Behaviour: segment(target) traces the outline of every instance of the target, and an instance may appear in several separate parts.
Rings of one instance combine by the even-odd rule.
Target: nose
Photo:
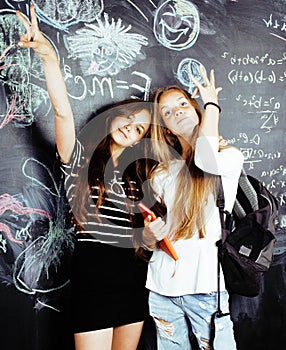
[[[183,111],[181,109],[177,109],[175,112],[175,117],[178,117],[183,114]]]
[[[125,129],[129,132],[130,132],[132,128],[130,124],[126,124],[128,125],[125,125]]]

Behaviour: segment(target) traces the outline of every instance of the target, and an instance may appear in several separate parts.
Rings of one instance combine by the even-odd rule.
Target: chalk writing
[[[239,94],[236,99],[236,101],[241,101],[243,106],[248,106],[253,107],[256,109],[262,108],[263,107],[267,108],[271,107],[275,110],[279,110],[281,106],[281,105],[280,101],[277,101],[279,97],[274,96],[270,97],[258,96],[254,95],[245,97],[242,96],[242,94]]]
[[[284,164],[280,164],[279,166],[273,169],[267,170],[263,170],[261,173],[261,177],[269,176],[272,177],[276,175],[280,175],[281,174],[282,176],[286,176],[286,169]]]
[[[261,84],[264,82],[275,84],[277,81],[277,76],[273,70],[269,73],[266,73],[263,69],[255,71],[254,73],[250,72],[245,72],[241,70],[237,70],[235,69],[230,71],[228,75],[228,79],[233,85],[239,82],[250,84],[250,85],[255,83],[257,84]],[[285,80],[282,75],[279,79],[280,81],[284,81]]]
[[[269,183],[266,183],[266,186],[268,190],[272,191],[276,190],[278,191],[286,187],[286,181],[282,179],[271,179]]]
[[[251,110],[247,112],[249,115],[254,114],[258,115],[262,123],[260,129],[267,133],[271,132],[274,127],[278,125],[279,121],[279,117],[278,113],[281,108],[281,103],[278,99],[278,97],[267,97],[254,95],[245,97],[241,94],[236,97],[236,101],[241,102],[243,107],[249,107],[256,110],[254,111]]]
[[[244,163],[249,165],[249,170],[254,168],[254,164],[259,163],[265,160],[271,160],[280,159],[281,157],[281,153],[280,151],[268,152],[260,148],[261,149],[255,149],[251,147],[241,147],[240,149],[244,157]]]
[[[241,142],[244,144],[252,144],[259,145],[261,141],[261,138],[259,134],[255,134],[254,136],[250,137],[248,136],[246,132],[243,132],[239,133],[238,137],[234,137],[226,140],[230,144],[234,144],[240,142]]]
[[[156,12],[155,16],[153,29],[155,36],[159,43],[168,48],[174,50],[178,50],[178,51],[187,49],[193,46],[199,36],[200,24],[199,14],[196,6],[189,1],[183,0],[168,0],[163,2]]]
[[[141,51],[142,46],[148,45],[148,39],[144,36],[140,34],[130,33],[131,25],[127,27],[123,26],[120,18],[116,21],[112,18],[110,24],[108,14],[104,13],[104,21],[97,17],[97,24],[85,24],[85,28],[78,29],[73,36],[66,36],[65,40],[69,56],[74,59],[79,59],[82,70],[84,75],[91,75],[95,74],[101,76],[116,75],[122,70],[130,67],[135,64],[137,60],[145,58]]]
[[[110,77],[104,77],[100,79],[93,75],[91,82],[89,78],[85,78],[79,75],[74,75],[72,69],[69,65],[65,64],[64,67],[64,79],[68,87],[68,93],[71,98],[75,100],[83,100],[89,96],[94,96],[97,94],[101,96],[109,95],[112,99],[115,94],[114,89],[125,90],[134,89],[144,93],[144,99],[147,100],[150,90],[151,83],[152,79],[146,74],[142,72],[135,71],[131,72],[131,81],[127,80],[117,80],[113,81]],[[76,90],[76,94],[72,94],[72,90]],[[90,83],[90,88],[88,88],[88,83]],[[133,80],[137,78],[136,82]]]
[[[282,32],[285,33],[286,33],[286,26],[285,19],[281,19],[273,18],[273,14],[271,12],[268,19],[262,19],[262,20],[265,24],[267,28],[278,29]],[[273,33],[269,33],[272,34],[273,36]],[[286,40],[286,38],[283,39]]]
[[[221,57],[228,60],[231,65],[236,65],[240,66],[241,65],[255,65],[264,64],[267,66],[281,65],[286,62],[286,52],[283,52],[281,57],[280,58],[276,58],[272,56],[271,57],[271,53],[266,53],[262,56],[258,55],[252,56],[248,53],[245,55],[241,57],[236,54],[232,54],[228,52],[224,52]]]

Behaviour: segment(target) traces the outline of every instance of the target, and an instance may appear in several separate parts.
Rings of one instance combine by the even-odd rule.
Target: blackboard
[[[242,150],[245,160],[245,170],[250,174],[261,179],[279,201],[279,217],[277,221],[277,240],[273,265],[265,281],[265,287],[260,296],[251,299],[234,296],[232,300],[232,312],[239,349],[272,349],[286,341],[282,323],[286,313],[285,272],[283,267],[286,257],[286,164],[285,160],[286,76],[286,4],[284,0],[164,0],[132,0],[48,1],[34,0],[34,4],[42,30],[55,47],[66,83],[75,117],[78,132],[87,124],[92,113],[109,104],[126,98],[147,97],[158,87],[177,84],[192,92],[189,73],[196,75],[199,63],[207,70],[215,69],[217,85],[223,88],[218,99],[221,106],[220,131],[224,138]],[[20,343],[22,349],[50,349],[60,341],[63,349],[73,349],[68,323],[59,333],[57,325],[68,319],[68,266],[73,246],[73,236],[62,212],[64,205],[63,191],[55,157],[53,117],[46,89],[41,62],[32,52],[18,49],[15,44],[24,30],[15,17],[16,8],[29,16],[29,1],[0,0],[0,131],[1,135],[0,222],[0,275],[1,349],[16,349]],[[153,349],[151,332],[147,326],[147,340],[142,341],[141,347]],[[16,330],[19,337],[11,337],[12,330]],[[21,313],[21,326],[16,321]]]

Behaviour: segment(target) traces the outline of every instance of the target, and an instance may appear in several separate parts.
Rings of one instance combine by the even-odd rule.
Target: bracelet
[[[221,112],[221,107],[217,104],[213,102],[208,102],[204,104],[204,111],[208,105],[212,105],[218,108],[220,114]]]

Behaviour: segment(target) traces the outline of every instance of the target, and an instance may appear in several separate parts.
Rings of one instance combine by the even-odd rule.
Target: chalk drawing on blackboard
[[[30,50],[22,50],[16,47],[20,34],[24,33],[25,29],[16,17],[14,10],[0,10],[0,51],[1,55],[0,66],[0,83],[2,83],[6,92],[5,102],[7,107],[7,112],[0,116],[0,122],[2,129],[7,123],[12,122],[15,126],[22,127],[31,125],[34,122],[36,114],[38,118],[47,116],[51,109],[51,106],[45,86],[43,69],[40,58],[36,55],[31,54]]]
[[[286,31],[286,27],[285,18],[280,19],[278,18],[274,18],[272,13],[271,12],[268,19],[263,18],[262,21],[265,23],[266,27],[266,28],[270,28],[273,30],[278,30],[279,32],[279,34],[272,32],[269,33],[269,34],[285,41],[286,41],[286,37],[283,37],[282,34],[283,32],[285,35]]]
[[[19,215],[28,216],[35,214],[50,218],[50,216],[48,212],[44,210],[40,209],[25,207],[22,203],[12,196],[7,193],[0,195],[0,215],[4,214],[8,209],[11,213]],[[7,235],[7,238],[12,242],[20,244],[23,244],[23,242],[20,238],[22,230],[16,230],[15,237],[12,234],[9,226],[5,224],[0,222],[0,230]],[[26,231],[27,229],[27,225],[24,229]]]
[[[204,66],[198,60],[191,58],[184,58],[179,64],[177,70],[177,77],[181,84],[185,86],[188,90],[188,92],[192,92],[192,90],[196,87],[194,83],[193,83],[191,79],[191,75],[198,81],[203,84],[203,80],[202,78],[199,70],[199,66],[203,66],[202,67],[206,74],[206,70]]]
[[[19,114],[19,113],[25,104],[25,102],[21,102],[18,106],[16,106],[17,100],[17,95],[12,96],[12,100],[11,104],[8,109],[8,110],[1,123],[0,124],[0,129],[1,129],[6,125],[12,121],[15,120],[18,122],[19,122],[27,117],[26,116]],[[2,117],[1,114],[0,117]]]
[[[148,46],[148,39],[144,35],[129,32],[132,27],[132,25],[124,26],[120,18],[116,20],[112,18],[110,24],[108,14],[104,13],[104,20],[97,18],[97,24],[85,24],[85,27],[77,30],[74,35],[66,36],[65,41],[67,49],[71,58],[78,59],[84,75],[94,75],[105,76],[118,74],[120,71],[132,66],[139,60],[146,58],[141,51],[142,46]]]
[[[24,190],[25,194],[20,193],[13,196],[7,193],[0,196],[0,282],[14,285],[20,292],[31,295],[37,295],[35,308],[49,307],[53,309],[50,296],[67,285],[69,281],[68,275],[62,272],[62,259],[65,253],[71,254],[74,242],[73,229],[70,225],[66,225],[65,212],[65,198],[62,191],[63,185],[56,182],[53,175],[47,166],[33,158],[27,158],[22,167],[22,174],[31,181],[26,183]],[[45,184],[44,180],[37,178],[38,173],[42,173],[50,185]],[[40,205],[51,210],[37,208],[37,203],[43,203]]]
[[[149,21],[148,17],[147,17],[139,6],[140,5],[135,4],[134,1],[128,0],[127,1],[130,5],[131,3],[131,7],[132,5],[148,23]],[[152,2],[154,1],[149,0],[149,2],[154,8],[158,7]]]
[[[160,5],[155,14],[153,30],[156,38],[162,45],[170,49],[178,51],[188,49],[194,45],[198,37],[200,29],[200,20],[199,13],[195,5],[189,1],[185,0],[167,0]]]
[[[80,22],[93,22],[97,17],[101,15],[104,7],[103,0],[68,0],[70,1],[62,0],[34,0],[35,10],[37,14],[39,20],[60,30],[67,31],[70,26],[76,24]]]

